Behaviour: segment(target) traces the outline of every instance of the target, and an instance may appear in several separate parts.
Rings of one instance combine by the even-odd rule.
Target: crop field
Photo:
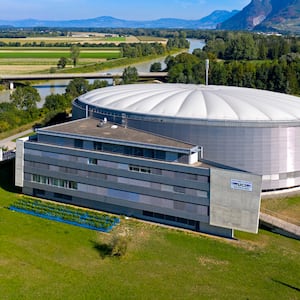
[[[0,38],[0,42],[7,43],[18,43],[22,45],[29,43],[38,43],[43,42],[47,44],[50,43],[54,44],[55,43],[75,43],[73,44],[82,43],[87,43],[100,44],[113,43],[117,44],[121,43],[136,42],[140,42],[137,38],[133,36],[125,37],[106,37],[103,35],[89,35],[89,33],[85,34],[84,33],[80,33],[74,36],[56,37],[41,37],[7,38]]]
[[[103,233],[12,211],[7,208],[21,197],[13,186],[13,162],[0,165],[0,279],[1,299],[73,299],[165,299],[252,299],[299,299],[300,287],[300,242],[262,230],[257,235],[236,232],[237,240],[229,240],[207,236],[187,231],[173,229],[131,219],[121,218],[120,224],[110,233]],[[110,256],[107,250],[108,243],[114,234],[123,234],[128,240],[127,250],[124,256],[119,258]]]
[[[59,47],[62,45],[67,44],[96,45],[101,45],[101,48],[91,47],[80,47],[80,55],[77,63],[77,67],[89,67],[94,64],[101,63],[115,59],[121,58],[121,53],[118,47],[119,43],[151,43],[157,42],[166,43],[166,39],[145,36],[141,37],[131,36],[112,36],[102,33],[80,32],[75,32],[70,36],[46,37],[6,38],[0,38],[0,43],[3,47],[0,47],[0,74],[13,74],[36,73],[46,73],[51,72],[57,68],[57,63],[62,56],[69,59],[65,69],[70,69],[73,67],[70,57],[70,48]],[[110,47],[113,43],[116,47]],[[111,44],[106,47],[105,44]],[[18,46],[13,46],[17,44]],[[53,45],[53,47],[48,46]]]
[[[14,50],[4,50],[0,49],[0,59],[25,59],[29,58],[38,59],[58,59],[62,57],[70,58],[70,50],[50,50],[52,49],[46,50],[19,50],[19,48]],[[98,59],[111,59],[120,57],[120,50],[80,50],[80,54],[79,58]]]
[[[0,74],[10,74],[27,73],[49,71],[49,68],[56,67],[58,62],[61,57],[66,57],[69,61],[66,67],[71,67],[72,63],[70,57],[70,48],[50,48],[38,47],[32,48],[8,47],[6,48],[0,47]],[[116,47],[114,48],[103,48],[99,49],[91,48],[81,48],[78,63],[79,67],[81,65],[91,64],[113,59],[120,58],[121,54],[120,49]]]

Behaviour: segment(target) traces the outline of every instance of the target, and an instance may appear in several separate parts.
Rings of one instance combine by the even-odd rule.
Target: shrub
[[[121,257],[125,255],[127,250],[128,240],[127,236],[121,235],[113,235],[110,244],[111,252],[111,256],[114,256]]]

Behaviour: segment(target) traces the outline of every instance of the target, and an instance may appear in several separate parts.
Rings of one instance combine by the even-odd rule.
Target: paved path
[[[295,238],[300,240],[300,226],[290,223],[265,213],[260,212],[260,219],[261,223],[262,223],[268,227],[270,227],[275,230],[274,231],[282,234],[285,235],[291,236]]]
[[[0,148],[3,147],[7,147],[9,151],[15,149],[16,146],[16,142],[14,140],[23,136],[25,136],[33,132],[33,130],[31,129],[27,129],[29,130],[24,131],[9,137],[2,140],[0,140]]]

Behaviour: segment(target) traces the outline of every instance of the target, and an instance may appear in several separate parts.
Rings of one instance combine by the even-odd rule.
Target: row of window
[[[78,191],[91,194],[107,197],[116,198],[114,199],[124,200],[137,203],[145,204],[158,207],[178,210],[201,215],[204,216],[208,216],[208,206],[196,204],[163,198],[147,195],[137,193],[124,190],[120,190],[116,189],[90,185],[81,183],[78,183]]]
[[[102,187],[79,183],[78,184],[74,182],[55,178],[32,174],[32,181],[37,183],[60,187],[66,189],[75,189],[81,192],[97,195],[104,197],[108,197],[121,200],[122,201],[126,201],[138,203],[163,208],[191,213],[203,216],[208,216],[209,212],[208,206],[194,204],[192,203],[178,201],[164,198],[160,198],[148,195],[145,195],[133,192]],[[70,196],[66,196],[62,193],[54,197],[67,200],[71,200]],[[37,190],[41,196],[43,194],[45,193],[41,190]]]
[[[69,189],[77,190],[78,189],[78,185],[77,182],[61,179],[51,177],[40,175],[32,174],[32,176],[31,181],[34,182],[38,183],[43,184],[60,187],[62,188]]]
[[[162,150],[144,148],[138,147],[121,145],[117,144],[113,144],[101,142],[93,142],[93,150],[110,153],[115,153],[123,155],[152,159],[164,161],[175,161],[177,162],[182,161],[186,154],[180,153],[162,151]],[[78,139],[74,139],[74,148],[84,149],[84,144],[83,140]]]
[[[101,181],[113,182],[125,184],[139,187],[148,188],[154,190],[163,191],[173,193],[185,194],[190,196],[206,198],[208,197],[208,192],[206,191],[184,187],[159,183],[137,179],[100,173],[82,170],[70,169],[65,167],[53,166],[51,165],[47,168],[53,171],[70,174],[75,174],[82,177],[97,179]],[[149,173],[151,171],[147,168],[130,166],[137,172]],[[59,180],[58,186],[62,187],[66,187],[66,180]],[[44,182],[46,180],[44,176],[42,176]],[[54,183],[57,184],[57,180],[53,180]],[[42,164],[39,163],[39,166],[42,167]]]
[[[144,173],[150,173],[156,175],[161,175],[170,178],[177,178],[183,180],[189,180],[196,181],[200,183],[209,183],[209,177],[207,176],[199,175],[191,173],[184,173],[173,171],[164,170],[156,168],[148,168],[137,166],[131,166],[131,165],[114,162],[101,160],[94,158],[80,157],[69,155],[50,152],[46,152],[37,150],[33,150],[25,149],[25,155],[28,154],[35,156],[43,157],[48,158],[54,158],[59,160],[77,163],[92,164],[114,169],[121,169],[126,170],[130,169],[131,171],[142,172],[145,170],[148,170]],[[62,170],[60,171],[66,173],[71,173],[76,174],[77,170],[71,170],[65,167],[56,167]],[[69,171],[63,171],[67,169]],[[41,163],[36,163],[37,165]],[[34,162],[31,163],[34,164]]]
[[[143,211],[143,215],[147,217],[156,218],[154,219],[165,220],[170,221],[187,225],[192,226],[196,226],[196,221],[183,218],[167,215],[162,214],[149,211]]]

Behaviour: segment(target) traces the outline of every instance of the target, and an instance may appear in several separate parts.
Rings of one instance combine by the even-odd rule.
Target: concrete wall
[[[240,172],[215,168],[211,168],[210,187],[210,224],[212,225],[236,229],[248,232],[257,233],[258,231],[259,220],[261,184],[262,180],[261,176]]]
[[[15,185],[19,187],[23,187],[24,183],[24,144],[29,138],[27,137],[23,137],[25,138],[21,138],[16,141],[16,149],[15,168]]]

